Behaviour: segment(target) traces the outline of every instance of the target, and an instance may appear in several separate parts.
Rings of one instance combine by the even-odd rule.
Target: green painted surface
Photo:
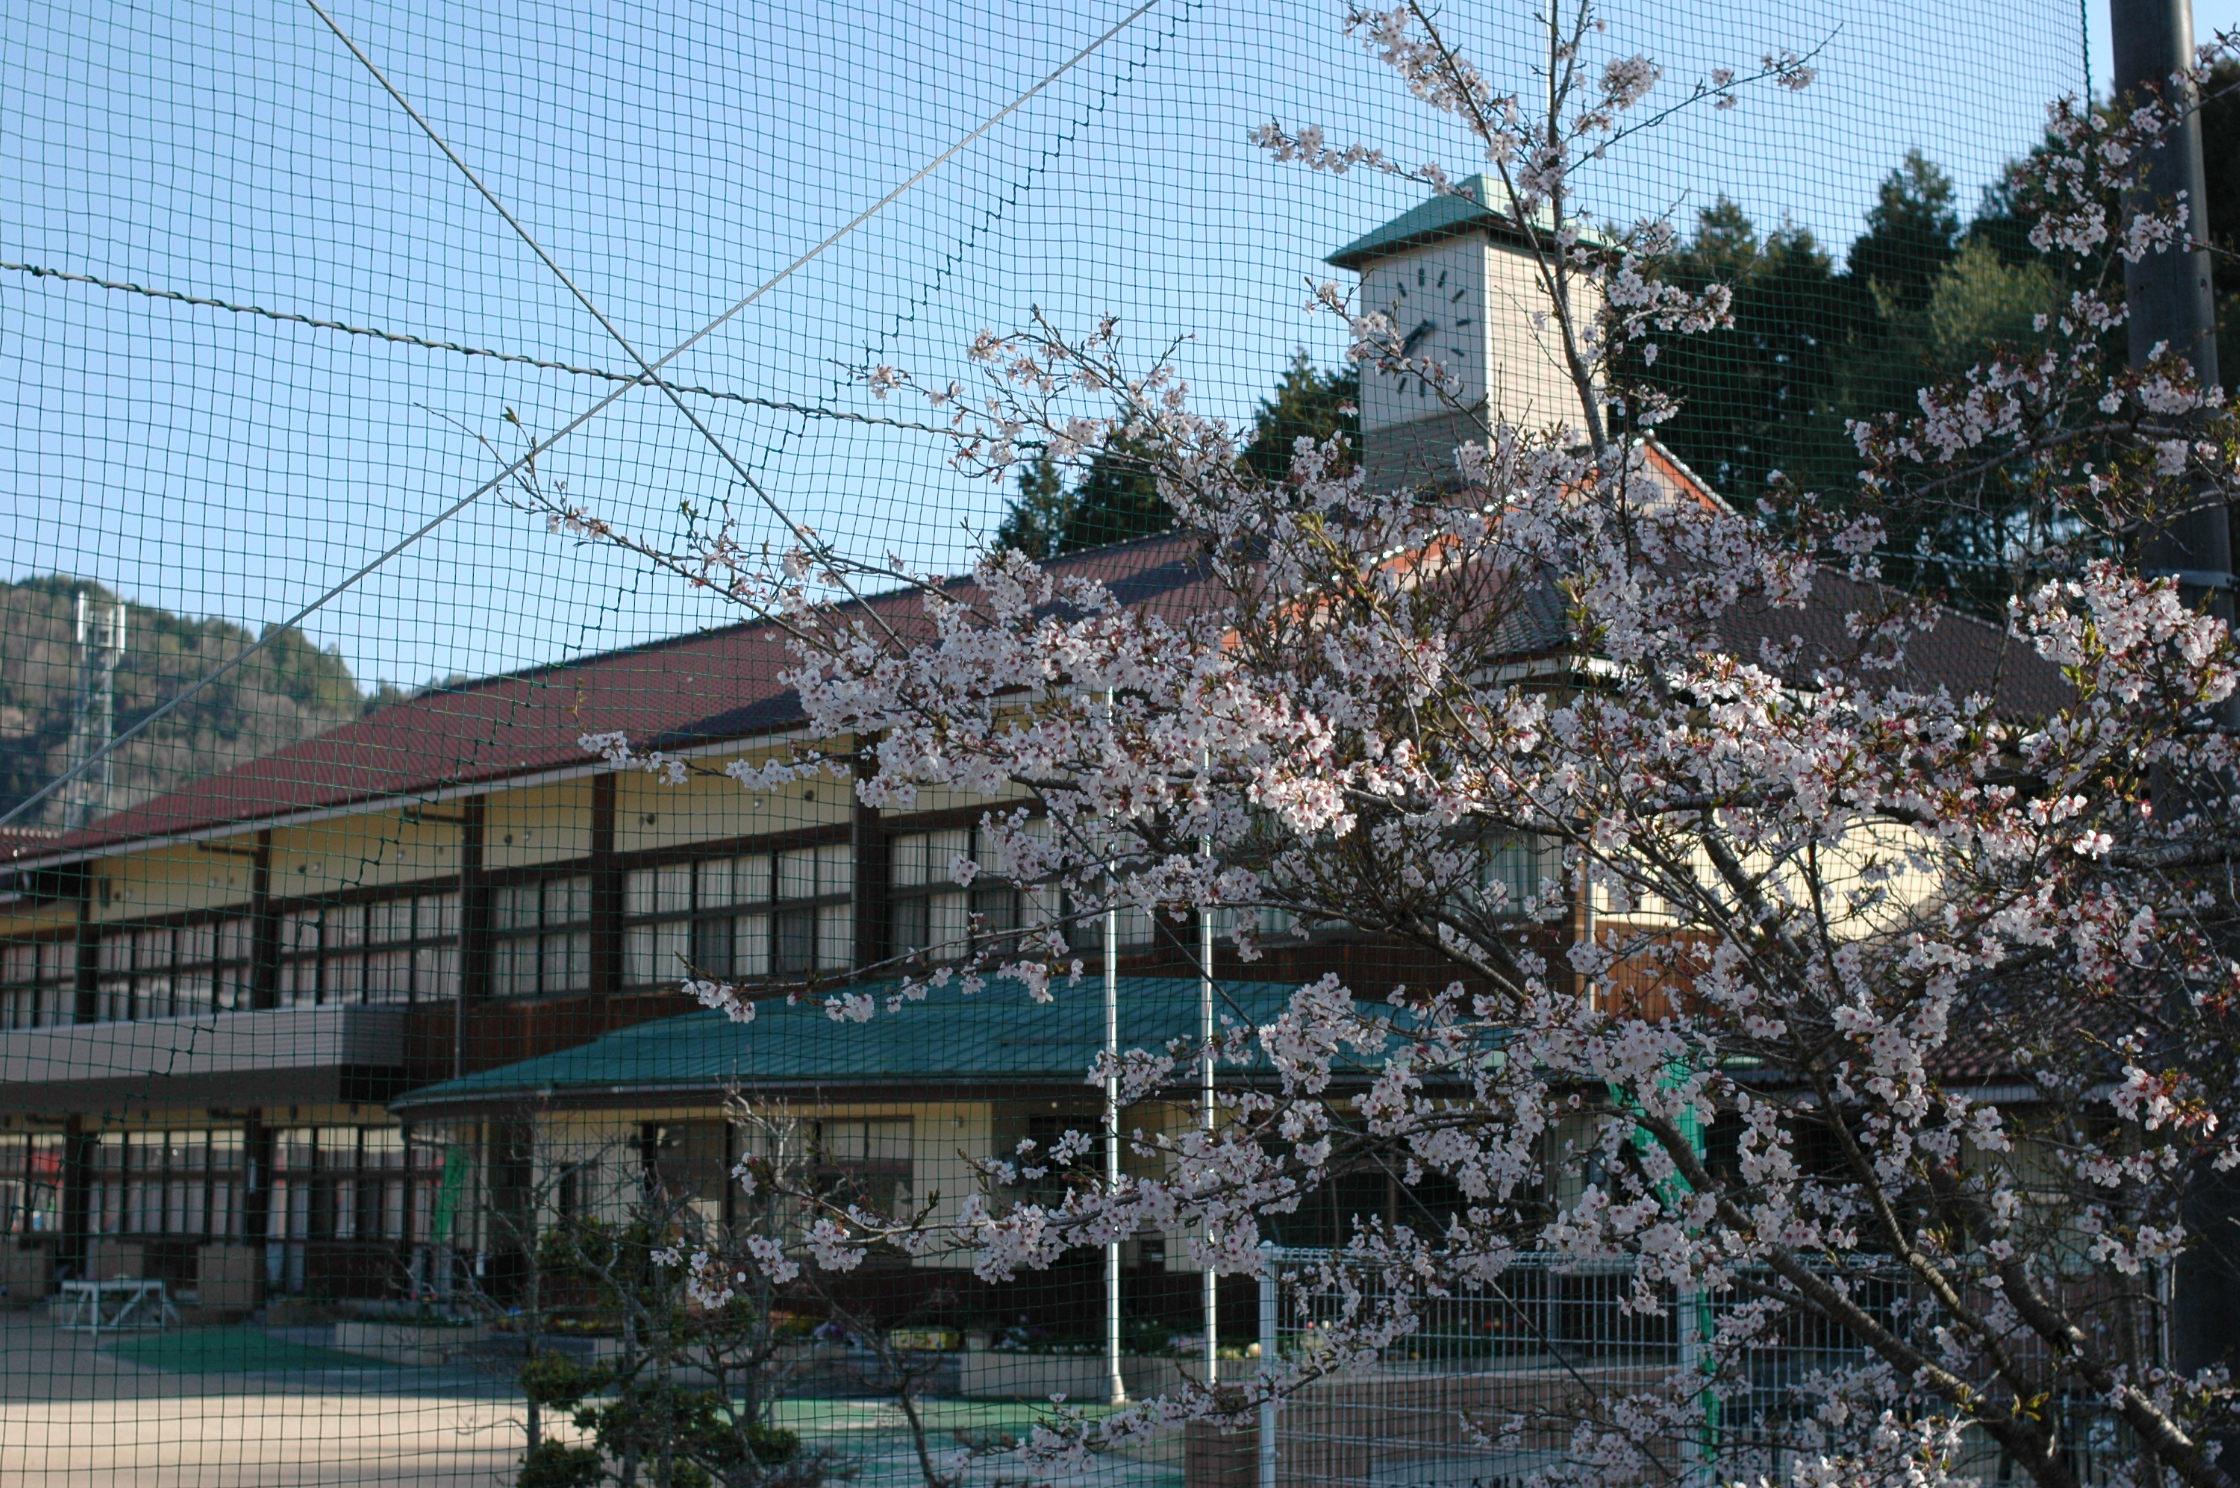
[[[472,1166],[472,1155],[466,1146],[454,1144],[446,1148],[441,1180],[430,1228],[430,1238],[439,1244],[450,1239],[458,1210]]]
[[[124,1339],[108,1347],[110,1352],[131,1363],[175,1373],[226,1374],[341,1370],[389,1370],[398,1367],[376,1359],[327,1348],[275,1339],[257,1328],[220,1327],[177,1330]]]

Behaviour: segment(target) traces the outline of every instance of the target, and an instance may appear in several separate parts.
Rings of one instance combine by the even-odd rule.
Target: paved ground
[[[405,1488],[491,1488],[505,1481],[520,1452],[521,1433],[508,1405],[461,1376],[384,1366],[327,1350],[275,1343],[249,1330],[223,1330],[218,1340],[197,1332],[137,1335],[95,1344],[84,1334],[60,1330],[35,1313],[0,1314],[0,1483],[12,1488],[96,1488],[127,1484],[161,1488]]]
[[[245,1329],[185,1330],[92,1339],[54,1327],[40,1313],[0,1313],[0,1488],[479,1488],[509,1484],[523,1444],[516,1408],[471,1372],[391,1366]],[[800,1400],[783,1404],[781,1423],[852,1460],[855,1488],[913,1488],[920,1481],[903,1419],[892,1405],[861,1400]],[[1060,1483],[1059,1488],[1180,1488],[1179,1442]],[[1031,1411],[1015,1406],[936,1401],[932,1415],[945,1440],[1021,1433],[1031,1422]],[[975,1471],[976,1488],[1030,1481],[1016,1466],[991,1464]]]

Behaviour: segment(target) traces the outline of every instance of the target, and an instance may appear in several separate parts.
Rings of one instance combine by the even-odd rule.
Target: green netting
[[[1269,475],[1300,435],[1359,429],[1343,324],[1303,307],[1340,248],[1428,210],[1419,183],[1276,165],[1249,138],[1272,117],[1466,172],[1480,165],[1316,4],[1131,3],[343,5],[333,19],[649,362],[757,296],[661,370],[670,400],[309,7],[257,4],[133,7],[63,1],[0,16],[0,784],[0,1479],[35,1484],[691,1483],[671,1448],[756,1427],[732,1481],[929,1483],[928,1451],[978,1450],[965,1482],[1020,1482],[990,1449],[1031,1432],[1056,1394],[1101,1411],[1116,1367],[1137,1395],[1202,1375],[1206,1337],[1240,1379],[1267,1335],[1253,1276],[1224,1276],[1212,1306],[1180,1232],[1117,1241],[1118,1327],[1098,1249],[995,1283],[954,1257],[888,1256],[835,1282],[729,1304],[743,1362],[710,1363],[705,1318],[658,1288],[647,1253],[680,1236],[801,1220],[742,1193],[734,1168],[790,1160],[828,1197],[958,1207],[986,1177],[972,1165],[1100,1125],[1097,924],[1081,927],[1091,975],[1050,1009],[1005,981],[837,1036],[814,1004],[727,1026],[678,994],[682,976],[836,984],[981,923],[1015,929],[1055,910],[1031,887],[953,882],[986,803],[966,796],[872,811],[836,781],[748,793],[714,772],[798,726],[781,644],[752,614],[534,508],[578,504],[664,551],[728,521],[747,551],[808,528],[844,555],[952,574],[997,537],[1160,593],[1169,510],[1124,445],[1089,459],[1046,450],[994,485],[953,468],[939,412],[866,386],[867,368],[970,380],[972,339],[1044,316],[1071,333],[1116,314],[1131,350],[1162,349]],[[1815,86],[1685,109],[1614,147],[1576,186],[1598,220],[1674,219],[1682,277],[1734,279],[1740,323],[1663,364],[1687,404],[1665,441],[1714,487],[1841,478],[1845,423],[2024,325],[2049,291],[1996,185],[2040,139],[2046,102],[2089,84],[2082,15],[2064,0],[1975,5],[1613,2],[1597,56],[1654,55],[1670,92],[1784,49],[1810,58]],[[1200,965],[1195,925],[1117,920],[1124,1042],[1197,1039],[1203,969],[1217,1021],[1249,1025],[1325,970],[1372,990],[1437,973],[1422,952],[1271,921],[1267,960]],[[1265,1480],[1231,1437],[1175,1432],[1063,1474],[1065,1481],[1203,1487]],[[1458,1199],[1397,1171],[1366,1170],[1270,1230],[1286,1244],[1329,1245],[1361,1214],[1436,1216]],[[1445,19],[1502,87],[1523,85],[1546,43],[1527,5],[1470,5]],[[680,788],[603,764],[577,741],[614,730],[707,766]],[[1199,1119],[1189,1063],[1129,1121],[1178,1132]],[[1014,1187],[1044,1197],[1103,1172],[1092,1152]],[[968,136],[971,142],[804,263],[800,258]],[[476,490],[482,495],[340,589],[367,565]],[[1494,870],[1528,884],[1529,846]]]

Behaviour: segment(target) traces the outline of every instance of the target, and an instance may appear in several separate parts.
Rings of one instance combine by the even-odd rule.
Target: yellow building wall
[[[1765,852],[1751,852],[1742,859],[1743,870],[1761,880],[1761,890],[1770,900],[1809,910],[1816,889],[1827,907],[1830,933],[1847,940],[1890,932],[1936,896],[1939,886],[1930,858],[1936,846],[1910,826],[1886,821],[1858,821],[1847,829],[1835,845],[1821,848],[1808,876],[1802,858],[1793,856],[1778,864]],[[1673,927],[1683,923],[1666,901],[1655,895],[1623,903],[1611,884],[1598,883],[1595,892],[1596,914],[1646,926]],[[1712,898],[1727,900],[1733,897],[1704,852],[1693,852],[1688,866]]]
[[[28,936],[67,928],[76,924],[77,912],[75,901],[26,901],[13,904],[0,905],[0,937]]]
[[[920,787],[914,804],[908,810],[891,813],[895,818],[905,820],[911,815],[977,807],[984,808],[1005,803],[1024,803],[1030,798],[1024,787],[1012,787],[991,796],[936,787]]]
[[[459,871],[461,837],[460,806],[450,802],[422,813],[385,810],[274,830],[271,891],[275,898],[292,898],[448,877]]]
[[[288,899],[449,877],[459,870],[460,838],[456,806],[430,809],[444,821],[388,809],[273,830],[271,892],[276,899]],[[252,895],[254,834],[245,833],[208,844],[186,844],[97,860],[91,867],[96,883],[91,916],[99,923],[115,923],[245,905]],[[75,917],[73,911],[0,909],[0,933],[13,933],[19,922],[53,924]],[[588,821],[578,835],[588,841]]]
[[[585,778],[496,793],[486,799],[482,863],[488,872],[586,858],[591,850],[591,779]]]
[[[683,785],[668,786],[647,773],[632,771],[617,775],[616,850],[623,853],[663,850],[700,842],[846,825],[852,814],[852,785],[844,780],[825,778],[795,782],[773,791],[748,791],[726,776],[695,774]]]
[[[96,887],[91,910],[93,920],[104,923],[151,918],[191,911],[210,910],[248,902],[253,889],[253,837],[246,836],[205,846],[183,845],[99,860],[93,866]]]

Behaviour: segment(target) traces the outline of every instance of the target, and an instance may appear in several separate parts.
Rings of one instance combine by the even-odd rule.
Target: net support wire
[[[676,391],[657,376],[659,372],[871,219],[913,187],[1095,53],[1160,2],[1146,0],[893,189],[783,267],[658,359],[641,365],[642,369],[552,434],[532,441],[527,449],[500,470],[276,625],[265,627],[254,641],[114,735],[97,753],[73,765],[0,815],[0,828],[15,822],[107,760],[115,751],[265,650],[274,640],[298,626],[491,491],[499,488],[643,382],[658,383],[676,400]]]

